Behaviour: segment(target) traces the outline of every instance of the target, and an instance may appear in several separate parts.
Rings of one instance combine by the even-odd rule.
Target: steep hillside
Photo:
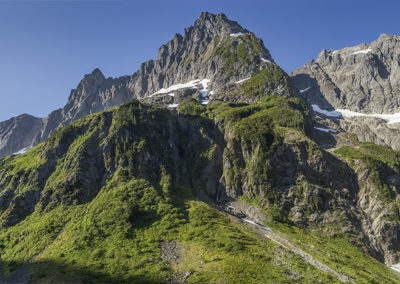
[[[336,183],[331,177],[346,176],[352,171],[347,165],[321,149],[305,136],[310,127],[307,107],[298,99],[287,99],[271,95],[254,104],[216,102],[206,107],[192,99],[178,107],[178,115],[166,109],[150,107],[134,101],[106,112],[91,115],[55,133],[45,142],[23,154],[0,159],[1,216],[0,249],[2,264],[2,281],[9,284],[15,281],[44,283],[65,282],[103,283],[114,282],[165,282],[169,280],[193,282],[268,282],[272,281],[329,282],[341,279],[352,281],[388,283],[399,280],[386,267],[349,242],[355,242],[361,216],[354,201],[356,190],[351,183],[358,181],[339,178]],[[271,226],[278,241],[273,241],[256,231],[256,226],[243,224],[243,217]],[[307,251],[331,270],[325,270],[298,251]],[[238,212],[223,213],[224,203],[242,199],[229,206]],[[363,246],[373,252],[373,245],[367,241]],[[299,248],[287,247],[289,241]],[[306,233],[307,228],[314,230],[313,234]]]

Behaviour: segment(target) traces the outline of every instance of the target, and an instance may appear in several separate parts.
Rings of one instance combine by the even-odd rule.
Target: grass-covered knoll
[[[252,135],[260,135],[253,128],[258,126],[261,127],[268,127],[269,124],[273,124],[275,128],[289,128],[296,129],[302,132],[308,132],[310,111],[302,100],[298,98],[286,98],[274,95],[268,95],[257,102],[253,104],[216,101],[206,107],[192,100],[180,105],[178,109],[181,114],[193,117],[201,117],[213,120],[227,128],[235,130],[238,134],[245,131],[252,137]],[[266,129],[266,133],[271,131],[271,129]],[[255,136],[254,141],[258,141]]]
[[[385,146],[375,144],[367,142],[357,142],[357,147],[344,146],[339,148],[334,152],[340,155],[347,159],[359,159],[368,157],[382,162],[388,164],[389,166],[398,168],[400,165],[400,151],[397,151]]]
[[[216,55],[222,58],[224,65],[223,70],[227,71],[227,77],[230,77],[234,75],[237,68],[241,64],[248,64],[253,61],[254,57],[262,54],[264,50],[263,43],[252,33],[248,33],[237,37],[229,37],[218,43],[211,52],[211,55]]]
[[[266,68],[258,71],[252,75],[250,79],[245,82],[240,86],[245,95],[249,97],[261,97],[266,95],[265,92],[268,87],[273,84],[280,85],[288,91],[293,91],[289,84],[289,76],[278,66],[274,64],[269,64]]]

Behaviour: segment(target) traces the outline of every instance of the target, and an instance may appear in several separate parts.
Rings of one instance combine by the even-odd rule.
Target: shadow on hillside
[[[70,283],[75,284],[82,283],[97,283],[95,284],[106,283],[163,283],[168,282],[164,279],[151,279],[146,275],[128,276],[128,277],[121,274],[115,276],[98,271],[94,268],[81,266],[75,264],[55,263],[57,262],[43,261],[45,262],[29,263],[24,264],[15,262],[9,263],[2,263],[2,268],[6,267],[10,267],[13,269],[7,277],[1,277],[4,275],[0,275],[0,283],[5,284],[49,283]],[[1,273],[4,274],[4,269]]]
[[[313,104],[317,104],[321,109],[330,110],[334,110],[334,107],[328,102],[324,96],[321,91],[320,85],[316,79],[311,77],[307,74],[298,74],[291,77],[294,84],[296,86],[301,90],[305,90],[310,87],[313,87],[309,91],[305,91],[302,93],[302,97],[307,100],[308,103]],[[340,91],[337,87],[333,85],[334,86],[333,91],[335,92],[338,99],[340,98]]]

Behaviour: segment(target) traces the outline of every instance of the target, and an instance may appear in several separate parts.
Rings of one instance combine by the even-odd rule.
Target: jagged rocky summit
[[[106,78],[98,68],[83,78],[76,89],[72,90],[67,103],[64,107],[53,112],[44,118],[30,118],[28,123],[25,117],[14,118],[2,123],[0,130],[0,157],[5,156],[36,145],[44,141],[53,132],[87,115],[115,107],[134,98],[153,105],[177,107],[180,102],[190,97],[205,104],[215,99],[235,101],[251,101],[252,97],[244,96],[240,86],[256,72],[261,72],[281,75],[280,82],[272,82],[272,74],[268,87],[263,91],[288,96],[292,93],[289,89],[290,81],[288,77],[274,62],[261,40],[257,38],[254,34],[243,28],[236,22],[230,20],[223,14],[212,14],[204,11],[193,25],[185,30],[184,35],[176,34],[174,38],[166,44],[160,47],[157,59],[143,63],[133,75],[116,78]],[[35,127],[28,126],[35,120]],[[225,95],[229,90],[229,96]]]
[[[395,149],[400,149],[400,36],[382,34],[377,40],[369,44],[361,44],[357,46],[344,48],[339,50],[323,50],[318,56],[316,60],[312,60],[291,73],[293,82],[303,95],[312,105],[319,117],[328,118],[335,123],[335,130],[355,133],[360,140],[389,146]]]

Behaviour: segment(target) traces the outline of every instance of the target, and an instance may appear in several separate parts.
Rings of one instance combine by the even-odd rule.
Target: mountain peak
[[[208,12],[202,12],[199,17],[195,22],[193,28],[196,29],[207,30],[214,34],[224,34],[237,33],[241,32],[243,33],[248,32],[235,21],[228,19],[226,15],[222,13],[215,14]]]
[[[397,41],[400,40],[400,36],[396,35],[389,34],[385,33],[381,33],[377,41],[380,42],[387,40],[393,40]]]
[[[96,68],[88,75],[85,76],[90,76],[95,78],[104,79],[105,79],[105,76],[104,75],[99,68]]]
[[[91,85],[98,84],[106,79],[104,75],[99,68],[95,68],[90,74],[86,74],[79,84],[78,87],[79,89],[79,86],[83,86],[88,84]]]

